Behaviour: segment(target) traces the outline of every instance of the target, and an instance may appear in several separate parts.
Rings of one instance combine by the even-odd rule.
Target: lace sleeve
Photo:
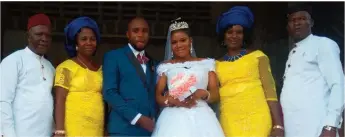
[[[70,88],[70,84],[72,77],[71,78],[72,74],[71,74],[72,72],[70,70],[64,67],[57,67],[56,72],[55,81],[54,86],[58,86],[63,88],[68,89]]]
[[[167,64],[161,63],[163,64],[159,64],[157,68],[157,74],[158,76],[162,76],[164,72],[165,73],[168,69]]]
[[[262,57],[258,57],[259,61],[259,70],[260,78],[263,88],[265,92],[265,94],[266,100],[273,101],[277,101],[277,95],[275,86],[275,82],[273,76],[272,76],[270,67],[269,60],[267,56],[260,56]]]
[[[215,69],[216,63],[214,59],[209,58],[204,60],[205,62],[204,66],[208,71],[212,71],[215,72]]]

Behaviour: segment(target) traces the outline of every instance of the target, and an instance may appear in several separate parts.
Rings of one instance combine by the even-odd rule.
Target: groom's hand
[[[139,119],[138,121],[138,125],[146,130],[150,132],[153,132],[154,126],[155,125],[153,120],[148,117],[142,115]]]

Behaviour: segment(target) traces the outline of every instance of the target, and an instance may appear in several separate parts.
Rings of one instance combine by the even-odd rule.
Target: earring
[[[222,47],[227,47],[227,46],[224,41],[222,41],[221,46]]]
[[[174,56],[172,51],[171,54],[171,58],[175,57]]]
[[[78,50],[78,46],[76,46],[76,50]]]
[[[191,44],[190,52],[192,55],[193,51],[193,44]]]

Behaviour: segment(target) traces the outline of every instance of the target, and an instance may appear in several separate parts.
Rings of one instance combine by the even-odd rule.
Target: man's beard
[[[137,51],[141,52],[141,51],[145,50],[146,46],[146,45],[142,48],[138,48],[137,45],[131,43],[132,47]]]

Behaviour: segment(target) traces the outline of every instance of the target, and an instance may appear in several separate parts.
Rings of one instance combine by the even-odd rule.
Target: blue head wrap
[[[254,22],[254,16],[250,9],[248,7],[244,6],[235,6],[227,11],[227,12],[222,13],[218,20],[216,28],[216,29],[217,34],[220,35],[222,34],[218,34],[222,32],[230,25],[240,25],[245,28],[251,28]]]
[[[100,32],[97,23],[92,19],[88,17],[80,17],[78,18],[77,18],[72,21],[65,27],[64,32],[66,40],[65,41],[65,48],[69,57],[73,57],[76,56],[76,41],[75,37],[79,32],[82,28],[86,27],[92,29],[96,36],[97,44],[97,46],[100,42]]]

